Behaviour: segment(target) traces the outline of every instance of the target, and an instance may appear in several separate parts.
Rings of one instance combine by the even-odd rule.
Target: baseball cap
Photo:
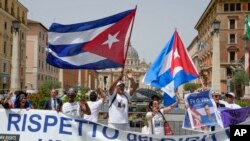
[[[217,91],[213,91],[212,95],[222,95]]]
[[[125,83],[123,81],[119,81],[116,86],[120,86],[121,85],[125,86]]]
[[[67,91],[67,95],[75,95],[76,94],[73,88],[71,88]]]
[[[230,92],[226,94],[226,96],[230,96],[228,95],[235,97],[235,94],[232,92]]]

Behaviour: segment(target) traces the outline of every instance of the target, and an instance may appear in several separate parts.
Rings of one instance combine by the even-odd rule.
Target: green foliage
[[[240,100],[237,100],[234,102],[242,107],[245,107],[250,106],[250,99],[244,99]]]
[[[40,87],[37,94],[33,94],[29,95],[29,100],[35,109],[42,109],[45,102],[50,96],[50,90],[54,88],[55,89],[61,88],[59,87],[61,86],[60,82],[52,80],[48,80],[44,81],[42,85]]]
[[[193,92],[200,87],[200,84],[194,83],[188,83],[184,84],[184,91],[188,91]]]
[[[242,70],[237,70],[234,74],[232,78],[232,81],[234,85],[248,85],[249,83],[249,77],[246,71]]]

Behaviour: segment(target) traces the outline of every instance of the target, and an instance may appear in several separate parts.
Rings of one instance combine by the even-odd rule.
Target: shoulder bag
[[[171,128],[169,124],[162,113],[160,112],[162,111],[159,111],[162,116],[164,120],[164,126],[163,124],[164,130],[164,134],[167,135],[174,135],[174,133]]]

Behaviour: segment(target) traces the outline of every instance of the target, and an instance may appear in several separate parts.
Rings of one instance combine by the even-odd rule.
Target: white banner
[[[43,110],[34,110],[9,109],[11,110],[0,109],[0,140],[9,141],[107,141],[111,140],[116,141],[187,141],[200,140],[204,141],[209,140],[218,141],[229,140],[229,129],[213,132],[206,134],[187,135],[181,136],[152,136],[134,132],[127,132],[113,129],[106,126],[80,119],[64,115],[55,111]]]

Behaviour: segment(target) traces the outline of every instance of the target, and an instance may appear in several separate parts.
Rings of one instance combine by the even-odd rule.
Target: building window
[[[22,31],[21,35],[21,39],[24,40],[24,33]]]
[[[236,62],[235,57],[235,53],[236,52],[233,51],[229,52],[229,57],[230,61],[229,59],[230,63],[235,63]]]
[[[225,12],[229,11],[229,7],[228,3],[225,3],[224,6],[224,10]]]
[[[21,75],[24,75],[24,68],[22,66],[20,70]]]
[[[224,6],[224,10],[225,12],[229,12],[230,10],[230,12],[235,11],[241,11],[241,3],[225,3]]]
[[[235,34],[230,34],[230,38],[229,36],[230,40],[229,38],[230,43],[235,43]]]
[[[236,11],[241,11],[241,3],[236,3]]]
[[[13,48],[11,43],[10,54],[11,57],[12,55],[12,48]]]
[[[230,11],[235,11],[235,4],[234,3],[230,3]]]
[[[7,52],[7,45],[6,41],[4,41],[4,45],[3,52],[5,55]]]
[[[7,31],[7,22],[4,22],[4,30]]]
[[[229,28],[231,29],[235,29],[235,20],[234,19],[230,19],[229,22]]]
[[[6,63],[3,63],[3,72],[7,72],[7,67]]]
[[[5,0],[5,9],[8,13],[8,0]]]

